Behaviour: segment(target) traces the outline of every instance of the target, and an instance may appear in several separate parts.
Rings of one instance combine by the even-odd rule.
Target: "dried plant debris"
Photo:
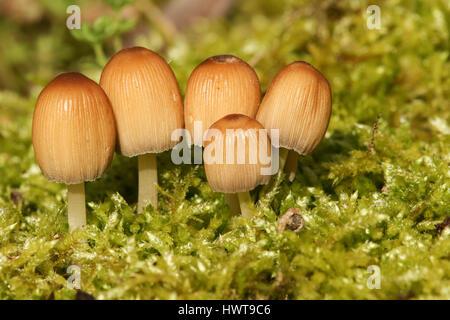
[[[48,82],[64,68],[81,72],[98,81],[103,63],[116,51],[117,37],[134,27],[127,19],[114,25],[105,19],[73,37],[60,26],[68,17],[55,1],[46,1],[41,22],[23,28],[16,20],[6,19],[0,26],[2,45],[9,50],[0,50],[0,233],[0,299],[75,299],[78,292],[67,285],[71,266],[80,267],[80,290],[100,299],[450,299],[450,239],[447,226],[450,204],[450,86],[449,31],[450,11],[446,0],[396,2],[381,1],[381,30],[368,30],[365,19],[368,2],[332,0],[320,5],[313,1],[248,0],[234,2],[231,13],[217,21],[208,20],[177,30],[170,42],[165,41],[163,30],[145,20],[136,21],[138,25],[152,31],[152,37],[139,37],[139,44],[162,54],[174,71],[183,95],[190,72],[205,58],[219,54],[231,54],[253,62],[264,93],[277,72],[293,61],[306,61],[317,67],[330,82],[333,96],[333,108],[327,134],[312,154],[301,158],[296,178],[292,183],[280,172],[269,184],[251,191],[260,215],[252,219],[231,215],[222,194],[213,192],[207,183],[203,165],[173,165],[168,151],[158,155],[159,206],[157,210],[149,206],[137,216],[137,159],[115,155],[111,166],[100,179],[86,184],[87,226],[70,234],[67,223],[66,186],[47,181],[37,166],[31,143],[31,121],[37,95]],[[278,232],[279,221],[290,208],[299,208],[307,227],[298,232]],[[378,265],[381,273],[381,289],[374,290],[367,287],[367,267]],[[371,141],[374,120],[379,113],[374,152],[368,155],[367,142]]]
[[[291,231],[298,232],[303,229],[305,223],[300,211],[298,208],[290,208],[284,215],[280,217],[278,227],[278,233],[282,233],[286,229]]]
[[[10,194],[11,201],[17,206],[20,205],[18,204],[24,200],[24,196],[21,192],[17,190],[12,190]]]
[[[436,231],[440,236],[446,227],[450,226],[450,216],[446,218],[444,218],[446,219],[442,222],[436,225]]]
[[[95,300],[95,298],[91,295],[81,290],[78,290],[76,291],[75,300]]]

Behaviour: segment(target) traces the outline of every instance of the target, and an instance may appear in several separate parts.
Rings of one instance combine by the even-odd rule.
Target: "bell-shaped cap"
[[[165,60],[153,51],[140,47],[134,47],[121,50],[113,56],[104,69],[101,76],[100,84],[110,99],[116,120],[119,148],[122,154],[129,157],[149,153],[158,153],[172,148],[178,142],[171,140],[172,132],[176,129],[184,127],[183,104],[177,81],[173,72]]]
[[[287,149],[292,149],[301,154],[307,154],[313,151],[322,139],[327,129],[331,113],[332,105],[331,91],[329,83],[323,75],[316,69],[310,65],[304,62],[295,62],[283,68],[274,78],[262,102],[257,114],[256,119],[268,129],[279,129],[279,145]]]
[[[58,76],[49,83],[39,95],[34,112],[32,128],[32,136],[34,149],[37,161],[44,175],[51,181],[73,184],[94,180],[101,176],[111,162],[114,153],[116,138],[116,132],[113,112],[107,96],[98,84],[79,73],[66,73]]]
[[[202,130],[201,135],[216,121],[229,114],[243,114],[253,118],[255,117],[261,100],[261,94],[259,80],[253,68],[240,58],[230,55],[218,55],[207,59],[194,69],[188,81],[185,96],[185,118],[186,128],[194,139],[194,144],[201,146],[203,137],[199,137],[198,131],[194,136],[194,122],[199,121],[202,125]]]
[[[271,164],[271,143],[268,134],[262,125],[257,121],[245,115],[239,114],[232,114],[226,116],[214,123],[206,133],[205,149],[203,154],[204,158],[204,165],[207,179],[213,191],[217,192],[230,193],[245,192],[253,189],[260,184],[267,184],[270,179],[269,168]]]

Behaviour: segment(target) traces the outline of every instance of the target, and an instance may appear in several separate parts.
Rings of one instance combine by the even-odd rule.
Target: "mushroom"
[[[175,75],[163,58],[153,51],[140,47],[132,48],[124,49],[115,54],[107,64],[102,72],[100,84],[110,99],[115,116],[118,133],[118,145],[121,153],[128,157],[138,156],[139,185],[138,198],[138,212],[142,212],[147,202],[157,209],[157,165],[156,154],[171,148],[178,143],[170,138],[173,130],[184,127],[183,107],[181,95]]]
[[[33,116],[32,131],[32,138],[36,159],[43,173],[49,181],[66,183],[68,190],[68,218],[70,232],[86,224],[86,216],[84,182],[94,180],[101,176],[111,162],[115,150],[116,132],[114,118],[110,103],[105,93],[98,84],[79,73],[65,73],[56,77],[43,89],[38,98]]]
[[[261,99],[261,92],[258,78],[253,68],[240,58],[232,55],[219,55],[208,58],[196,67],[190,76],[187,84],[184,103],[185,105],[185,118],[186,128],[193,137],[194,147],[194,152],[201,160],[201,148],[203,145],[203,137],[206,130],[216,121],[229,114],[237,113],[246,115],[252,118],[255,118]],[[239,205],[238,200],[234,194],[225,194],[225,200],[232,212],[239,213]],[[194,126],[198,123],[200,127]]]
[[[217,121],[208,129],[205,140],[204,163],[205,171],[207,179],[211,187],[214,192],[222,192],[226,194],[237,194],[240,206],[240,210],[245,217],[251,217],[256,215],[256,210],[250,196],[249,191],[261,184],[267,184],[271,176],[263,171],[271,160],[265,161],[261,155],[271,157],[271,142],[262,125],[257,121],[245,115],[239,114],[230,114]]]
[[[294,179],[297,166],[298,154],[305,155],[311,153],[322,139],[328,127],[332,106],[331,88],[327,80],[317,69],[305,62],[297,61],[286,66],[275,76],[263,100],[256,116],[257,120],[267,129],[279,129],[279,145],[285,149],[280,150],[280,170],[286,165],[290,182]]]

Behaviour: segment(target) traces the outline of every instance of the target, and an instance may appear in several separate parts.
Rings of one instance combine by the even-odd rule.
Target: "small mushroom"
[[[261,98],[260,86],[258,78],[253,68],[241,59],[232,55],[217,55],[209,58],[196,67],[190,76],[187,84],[185,96],[185,118],[186,128],[194,138],[194,144],[198,146],[203,146],[203,134],[214,122],[229,114],[243,114],[255,119]],[[200,133],[194,131],[194,121],[199,121],[202,125],[202,129]]]
[[[325,77],[316,69],[308,63],[298,61],[290,64],[282,69],[274,78],[262,102],[257,114],[256,119],[268,129],[279,129],[279,143],[282,148],[280,152],[280,170],[286,164],[289,178],[292,182],[295,176],[298,154],[305,155],[311,153],[323,138],[327,129],[331,113],[332,105],[331,88]],[[288,157],[288,163],[285,162]]]
[[[48,180],[67,184],[68,190],[68,213],[69,227],[71,231],[84,225],[86,221],[84,182],[94,180],[100,177],[109,165],[114,153],[116,137],[114,118],[110,103],[105,93],[98,84],[79,73],[66,73],[58,76],[49,83],[40,94],[37,101],[33,117],[32,132],[33,145],[37,161],[43,173]]]
[[[139,183],[138,200],[138,213],[142,211],[148,201],[153,207],[157,209],[157,167],[156,154],[168,150],[178,143],[170,138],[175,129],[184,127],[183,106],[182,99],[177,81],[173,72],[164,59],[154,52],[143,47],[134,47],[121,50],[113,56],[104,69],[101,76],[100,84],[110,99],[116,120],[120,153],[128,157],[138,156]]]
[[[259,131],[265,129],[259,122],[245,115],[237,114],[232,114],[224,117],[213,124],[207,132],[207,137],[205,142],[204,165],[207,179],[213,191],[228,194],[237,194],[242,215],[246,217],[251,217],[256,215],[256,209],[250,197],[249,191],[261,184],[267,184],[270,179],[270,175],[263,174],[263,169],[268,165],[262,161],[260,156],[261,152],[270,157],[271,155],[271,143],[267,134],[261,135]]]
[[[185,98],[185,118],[186,128],[194,138],[193,141],[195,150],[201,157],[201,148],[203,144],[204,133],[216,121],[229,114],[242,114],[255,118],[261,99],[261,92],[258,78],[253,68],[243,60],[233,55],[219,55],[208,58],[196,67],[190,76],[187,84]],[[238,200],[235,194],[225,194],[225,200],[233,214],[240,214],[240,208]],[[202,125],[199,129],[195,127],[195,122]]]

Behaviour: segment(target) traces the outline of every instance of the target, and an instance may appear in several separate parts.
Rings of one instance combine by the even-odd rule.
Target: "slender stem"
[[[259,193],[259,200],[263,199],[268,196],[269,190],[277,186],[281,180],[278,179],[281,178],[281,174],[283,171],[285,166],[289,151],[288,149],[280,147],[278,150],[278,172],[271,178],[272,180],[270,184],[268,185],[263,186]]]
[[[257,212],[254,204],[250,196],[250,192],[238,192],[237,195],[239,200],[241,212],[243,217],[249,218],[253,217],[257,215]]]
[[[69,231],[71,232],[78,228],[83,227],[86,223],[85,193],[84,182],[79,184],[71,184],[67,185],[68,193],[68,213]]]
[[[164,13],[158,8],[158,6],[149,1],[141,1],[136,2],[136,6],[138,9],[145,17],[156,29],[160,31],[165,40],[168,44],[172,43],[176,35],[177,31],[176,27],[170,19],[166,17]]]
[[[120,51],[123,47],[122,40],[120,36],[115,36],[113,39],[113,44],[115,52],[116,52]]]
[[[113,45],[115,52],[116,52],[120,51],[123,47],[123,43],[122,40],[121,35],[115,35],[113,38]],[[115,10],[114,15],[114,17],[115,23],[119,23],[121,19],[120,14],[120,10]]]
[[[284,148],[280,148],[279,151],[279,171],[284,169],[289,151],[289,150]]]
[[[226,203],[229,207],[230,209],[231,215],[239,215],[241,212],[239,200],[236,194],[233,194],[228,193],[224,194],[224,199]]]
[[[106,66],[107,59],[105,54],[101,43],[96,43],[92,45],[95,53],[96,59],[98,64],[103,67],[105,64]]]
[[[284,169],[284,171],[286,174],[291,183],[294,179],[296,175],[298,165],[298,160],[299,154],[293,150],[289,150],[289,151]]]
[[[156,210],[158,205],[157,202],[157,167],[156,154],[146,154],[138,156],[139,185],[138,188],[138,213],[141,213],[147,204],[150,203]]]

